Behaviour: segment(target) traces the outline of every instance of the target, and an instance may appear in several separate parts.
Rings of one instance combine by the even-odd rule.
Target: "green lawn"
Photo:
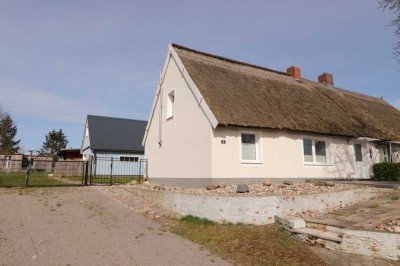
[[[37,172],[31,172],[30,174],[28,186],[50,186],[73,185],[81,185],[83,176],[62,177],[64,178],[48,177],[49,173]],[[26,172],[0,172],[0,187],[25,187],[25,182]],[[112,180],[112,184],[126,184],[132,181],[137,181],[144,178],[141,176],[114,176]],[[92,184],[100,184],[109,185],[110,181],[109,177],[92,177]],[[90,182],[90,176],[88,179],[88,185]]]
[[[63,182],[62,180],[58,180],[48,176],[50,174],[48,173],[37,172],[33,172],[30,174],[28,186],[54,186],[67,185],[71,185],[71,183]],[[25,187],[26,178],[26,172],[0,172],[0,186],[5,187]]]
[[[296,240],[289,235],[286,231],[279,228],[273,224],[260,226],[239,224],[219,224],[208,220],[190,216],[186,216],[179,220],[169,220],[164,221],[166,227],[169,227],[172,232],[203,246],[213,253],[237,265],[327,265],[317,255],[313,253],[307,245]]]

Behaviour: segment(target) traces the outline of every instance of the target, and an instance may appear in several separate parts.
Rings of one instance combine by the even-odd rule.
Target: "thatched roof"
[[[341,89],[328,85],[304,79],[296,80],[291,76],[285,73],[224,58],[200,52],[174,44],[172,46],[181,60],[188,73],[198,88],[217,120],[219,126],[232,126],[286,130],[332,135],[355,137],[368,137],[383,140],[393,140],[400,141],[400,111],[381,99]]]

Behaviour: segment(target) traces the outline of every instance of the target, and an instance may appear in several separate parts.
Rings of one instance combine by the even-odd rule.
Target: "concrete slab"
[[[391,219],[395,219],[400,217],[400,199],[396,199],[400,196],[400,191],[395,190],[374,200],[373,200],[357,204],[353,206],[334,211],[334,212],[317,217],[311,217],[305,218],[305,222],[316,223],[344,228],[372,230],[379,224],[385,223]]]
[[[312,228],[300,228],[293,231],[296,233],[314,236],[320,238],[329,240],[337,242],[342,242],[342,238],[341,235],[333,232],[329,232],[316,229]]]

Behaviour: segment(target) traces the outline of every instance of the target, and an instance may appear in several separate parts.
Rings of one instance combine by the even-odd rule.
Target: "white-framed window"
[[[362,150],[362,145],[358,143],[356,143],[354,144],[355,160],[357,162],[361,162],[363,161]]]
[[[244,163],[260,163],[262,162],[261,149],[261,145],[260,134],[258,133],[242,132],[241,135],[241,162]]]
[[[330,141],[323,139],[317,139],[305,137],[304,139],[303,137],[303,147],[304,163],[307,164],[325,165],[330,163]]]
[[[166,118],[168,119],[173,117],[174,116],[175,102],[175,91],[172,91],[168,93],[167,98],[167,103]]]
[[[123,162],[137,162],[139,161],[139,157],[127,156],[120,156],[120,161]]]

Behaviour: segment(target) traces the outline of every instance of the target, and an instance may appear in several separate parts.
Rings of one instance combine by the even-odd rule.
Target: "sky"
[[[74,0],[55,1],[29,0],[0,0],[0,104],[14,119],[23,151],[40,149],[46,133],[54,129],[63,129],[69,141],[68,148],[80,148],[87,114],[148,120],[159,77],[160,65],[164,63],[170,42],[176,43],[198,50],[282,71],[293,65],[301,66],[302,77],[313,80],[321,73],[328,72],[333,74],[335,86],[349,90],[383,98],[396,107],[400,109],[400,64],[393,59],[393,46],[396,41],[392,28],[387,26],[394,17],[393,13],[380,11],[377,0],[303,0],[271,0],[267,1],[211,0],[194,1]]]

